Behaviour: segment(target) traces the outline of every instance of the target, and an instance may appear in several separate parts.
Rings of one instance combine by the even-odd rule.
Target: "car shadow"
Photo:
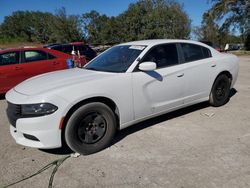
[[[64,146],[60,148],[50,149],[39,149],[39,150],[44,152],[46,153],[58,155],[66,155],[74,153],[67,145],[62,145]]]
[[[229,93],[230,98],[234,96],[238,91],[234,88],[233,87],[230,91],[230,95]]]
[[[0,94],[0,100],[5,100],[5,94]]]
[[[168,113],[144,121],[133,125],[118,132],[116,136],[113,141],[112,145],[117,143],[123,139],[127,136],[157,124],[165,121],[179,117],[191,113],[195,111],[209,107],[211,105],[207,102],[203,102],[198,104],[197,104],[181,109]],[[233,87],[230,91],[230,98],[234,96],[237,92],[238,91],[234,88]]]
[[[206,108],[210,106],[208,102],[204,102],[198,104],[181,109],[171,112],[155,117],[133,125],[122,130],[117,133],[116,136],[113,141],[112,145],[117,143],[119,142],[127,136],[133,134],[137,132],[155,125],[165,121],[180,117],[188,114],[198,110]]]
[[[122,140],[129,135],[131,135],[137,132],[142,130],[160,123],[169,120],[183,116],[198,110],[200,110],[211,106],[208,102],[203,102],[198,104],[197,104],[187,107],[171,112],[152,118],[133,125],[124,129],[120,131],[118,131],[111,144],[111,147]],[[71,154],[74,153],[65,143],[64,145],[66,145],[61,148],[53,149],[38,149],[40,150],[47,153],[61,155]],[[237,92],[237,91],[234,87],[230,92],[230,98],[234,96]]]

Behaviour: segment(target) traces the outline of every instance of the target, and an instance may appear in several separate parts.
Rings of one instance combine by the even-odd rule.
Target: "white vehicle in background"
[[[228,43],[225,45],[224,51],[225,49],[225,51],[229,51],[242,50],[244,48],[244,44],[236,43],[230,43],[232,44]]]
[[[6,94],[8,104],[7,113],[10,123],[10,130],[11,134],[18,144],[40,148],[60,148],[64,141],[73,151],[83,154],[90,154],[101,150],[109,145],[116,131],[141,121],[191,105],[205,101],[209,101],[212,106],[221,106],[228,102],[230,89],[235,83],[238,73],[238,59],[235,55],[221,53],[203,43],[186,40],[145,40],[120,44],[109,49],[91,61],[82,69],[77,68],[49,73],[31,78],[18,85]]]

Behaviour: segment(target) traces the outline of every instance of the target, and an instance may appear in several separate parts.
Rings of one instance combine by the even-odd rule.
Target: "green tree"
[[[53,32],[53,28],[51,25],[51,21],[52,23],[55,17],[51,13],[33,12],[32,14],[31,12],[29,16],[31,28],[32,31],[30,39],[32,41],[43,43],[46,43],[53,39],[51,38],[51,33]]]
[[[188,38],[190,33],[190,21],[182,6],[174,0],[139,0],[138,2],[129,5],[129,8],[123,13],[115,17],[109,17],[105,15],[100,15],[97,11],[92,11],[79,16],[71,15],[67,16],[65,8],[58,9],[55,14],[39,12],[19,11],[15,12],[10,16],[5,17],[4,21],[0,28],[1,35],[7,38],[21,38],[27,41],[44,43],[53,42],[62,42],[79,41],[83,37],[93,44],[97,44],[116,43],[134,40],[164,38]]]
[[[89,12],[82,15],[82,25],[86,38],[92,43],[116,43],[128,41],[147,39],[164,38],[188,38],[190,33],[190,19],[184,11],[181,5],[175,1],[159,0],[140,0],[136,3],[130,4],[128,10],[127,10],[118,16],[109,18],[105,15],[100,15],[98,12],[94,11]]]
[[[18,12],[14,12],[11,16],[6,16],[3,23],[2,22],[1,29],[4,36],[15,38],[19,37],[23,38],[28,41],[32,41],[31,37],[33,32],[33,27],[31,22],[31,18],[30,14],[32,14],[31,12],[25,11],[16,11]]]
[[[120,15],[120,16],[123,21],[124,30],[123,31],[125,34],[125,41],[134,40],[146,39],[165,38],[188,38],[190,33],[190,20],[186,13],[183,10],[182,6],[175,1],[157,0],[141,0],[136,3],[130,5],[127,11]]]
[[[82,38],[82,34],[80,28],[79,29],[80,23],[78,17],[78,16],[73,15],[67,16],[65,8],[60,8],[62,9],[57,10],[52,23],[54,23],[50,25],[53,26],[52,33],[52,38],[51,42],[55,41],[56,42],[67,43],[65,42],[80,41]]]
[[[250,31],[250,1],[248,0],[211,0],[213,4],[212,8],[209,10],[216,20],[223,20],[223,23],[221,27],[222,30],[229,30],[230,28],[237,29],[240,31],[242,38],[243,42],[245,40],[247,36]]]
[[[202,26],[203,34],[203,40],[207,40],[212,42],[216,44],[219,39],[220,29],[219,31],[219,26],[215,23],[213,18],[211,14],[208,12],[209,13],[204,13],[203,16]]]
[[[52,42],[63,42],[78,41],[82,38],[82,34],[79,28],[79,20],[77,16],[67,16],[64,8],[57,10],[56,16],[50,13],[35,11],[19,11],[15,12],[10,16],[5,17],[4,21],[1,25],[1,38],[10,39],[22,39],[26,41],[35,42],[45,43]]]
[[[226,34],[225,31],[221,31],[219,25],[215,23],[214,19],[211,13],[209,12],[205,12],[203,15],[201,26],[195,27],[193,28],[193,32],[198,40],[201,41],[209,41],[215,44],[223,45],[221,44],[224,43],[223,38],[224,36],[224,39]],[[221,33],[224,32],[223,34]]]
[[[105,33],[110,29],[109,22],[109,18],[105,15],[101,15],[96,11],[91,11],[91,12],[83,14],[81,19],[85,36],[91,43],[97,43],[95,44],[101,43],[105,43],[106,39],[105,37]]]

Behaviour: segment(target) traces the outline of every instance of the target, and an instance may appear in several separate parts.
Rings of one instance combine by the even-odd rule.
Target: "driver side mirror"
[[[152,71],[156,69],[156,63],[154,62],[142,62],[144,63],[140,63],[139,66],[139,70],[144,71]]]

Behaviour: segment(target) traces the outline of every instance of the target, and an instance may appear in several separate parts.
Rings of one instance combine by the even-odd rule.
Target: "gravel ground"
[[[77,158],[68,158],[59,168],[55,175],[53,185],[55,187],[156,187],[191,188],[216,187],[220,188],[241,187],[250,187],[250,73],[250,56],[242,56],[240,59],[240,74],[230,101],[225,106],[217,108],[211,107],[205,103],[197,105],[155,118],[130,127],[120,132],[117,136],[112,146],[96,154],[88,156],[81,156]],[[9,133],[9,127],[6,115],[5,116],[6,102],[3,98],[0,102],[0,179],[0,187],[19,180],[36,172],[43,167],[54,160],[62,158],[68,155],[69,151],[57,150],[40,150],[17,145],[11,137]],[[50,177],[54,167],[52,167],[37,175],[12,187],[34,187],[38,188],[48,187]]]

